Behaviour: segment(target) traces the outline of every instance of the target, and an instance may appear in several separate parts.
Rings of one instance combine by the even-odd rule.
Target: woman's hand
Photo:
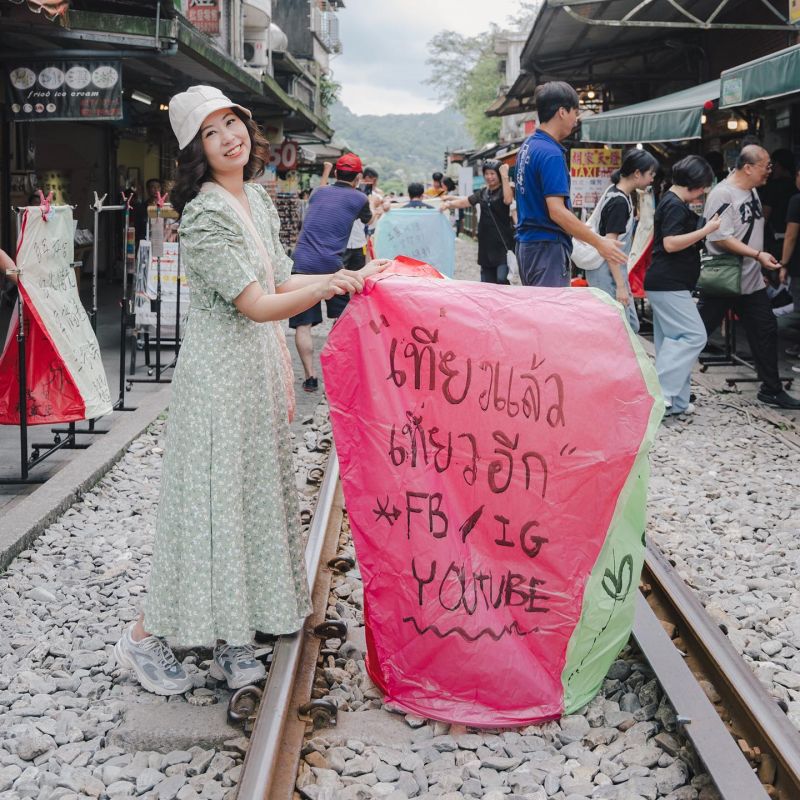
[[[499,176],[508,178],[509,173],[509,165],[505,163],[502,163],[499,168]]]
[[[326,277],[319,287],[320,295],[320,299],[328,300],[337,295],[352,294],[360,292],[363,287],[363,279],[359,273],[353,272],[346,270],[341,270]]]
[[[382,272],[392,263],[392,259],[374,259],[366,264],[364,267],[355,274],[359,275],[364,279],[371,277]]]
[[[616,287],[615,299],[623,306],[627,306],[630,299],[627,288],[624,284]]]
[[[718,230],[721,224],[721,220],[719,214],[715,214],[706,224],[703,229],[706,236]]]

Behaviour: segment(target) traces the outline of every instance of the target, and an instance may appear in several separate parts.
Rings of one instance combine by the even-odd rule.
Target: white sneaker
[[[266,670],[263,664],[255,658],[255,648],[251,645],[235,646],[225,644],[214,647],[213,660],[208,673],[217,680],[225,680],[229,688],[234,690],[257,683],[266,677]]]
[[[136,642],[130,637],[133,626],[129,626],[115,646],[115,657],[119,665],[130,670],[145,690],[163,696],[182,694],[193,688],[191,680],[164,640],[152,635]]]
[[[678,415],[690,415],[695,413],[696,408],[694,404],[690,402],[685,409],[675,412],[677,416]]]

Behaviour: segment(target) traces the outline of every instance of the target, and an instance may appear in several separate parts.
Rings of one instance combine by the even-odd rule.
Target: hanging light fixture
[[[739,126],[738,122],[732,113],[726,124],[728,129],[732,131],[737,130]]]
[[[596,95],[595,91],[593,89],[589,89],[587,93],[587,98],[591,100],[595,99]]]
[[[135,89],[131,94],[131,99],[139,102],[148,106],[152,104],[153,98],[146,94]]]
[[[704,125],[707,123],[707,118],[706,114],[702,114],[701,117],[701,124]]]

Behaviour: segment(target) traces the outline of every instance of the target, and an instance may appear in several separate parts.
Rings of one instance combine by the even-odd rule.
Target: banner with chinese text
[[[573,207],[591,209],[595,206],[606,187],[610,184],[612,173],[620,167],[622,159],[622,148],[573,148],[570,153],[571,201]]]

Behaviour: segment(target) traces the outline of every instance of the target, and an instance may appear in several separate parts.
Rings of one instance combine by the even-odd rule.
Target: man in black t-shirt
[[[795,176],[795,183],[796,193],[789,199],[784,224],[784,237],[782,245],[782,252],[780,260],[782,268],[781,273],[781,282],[785,281],[787,274],[792,277],[794,283],[800,284],[800,247],[797,246],[800,229],[800,169],[798,169]],[[795,300],[796,307],[800,305],[800,289],[796,286],[792,286],[798,296]]]
[[[789,200],[785,221],[785,229],[782,244],[780,282],[785,283],[788,275],[791,279],[790,291],[794,300],[794,312],[800,311],[800,247],[797,242],[800,237],[800,169],[798,169],[795,176],[795,187],[798,191]],[[787,355],[800,356],[800,345],[792,345],[786,349]],[[800,372],[800,368],[792,367],[793,371]]]
[[[767,250],[779,258],[781,254],[786,225],[786,219],[790,200],[797,191],[795,184],[795,168],[794,157],[790,150],[778,149],[771,154],[772,170],[769,180],[764,187],[759,189],[759,195],[762,205],[764,217],[766,224],[764,245]]]

